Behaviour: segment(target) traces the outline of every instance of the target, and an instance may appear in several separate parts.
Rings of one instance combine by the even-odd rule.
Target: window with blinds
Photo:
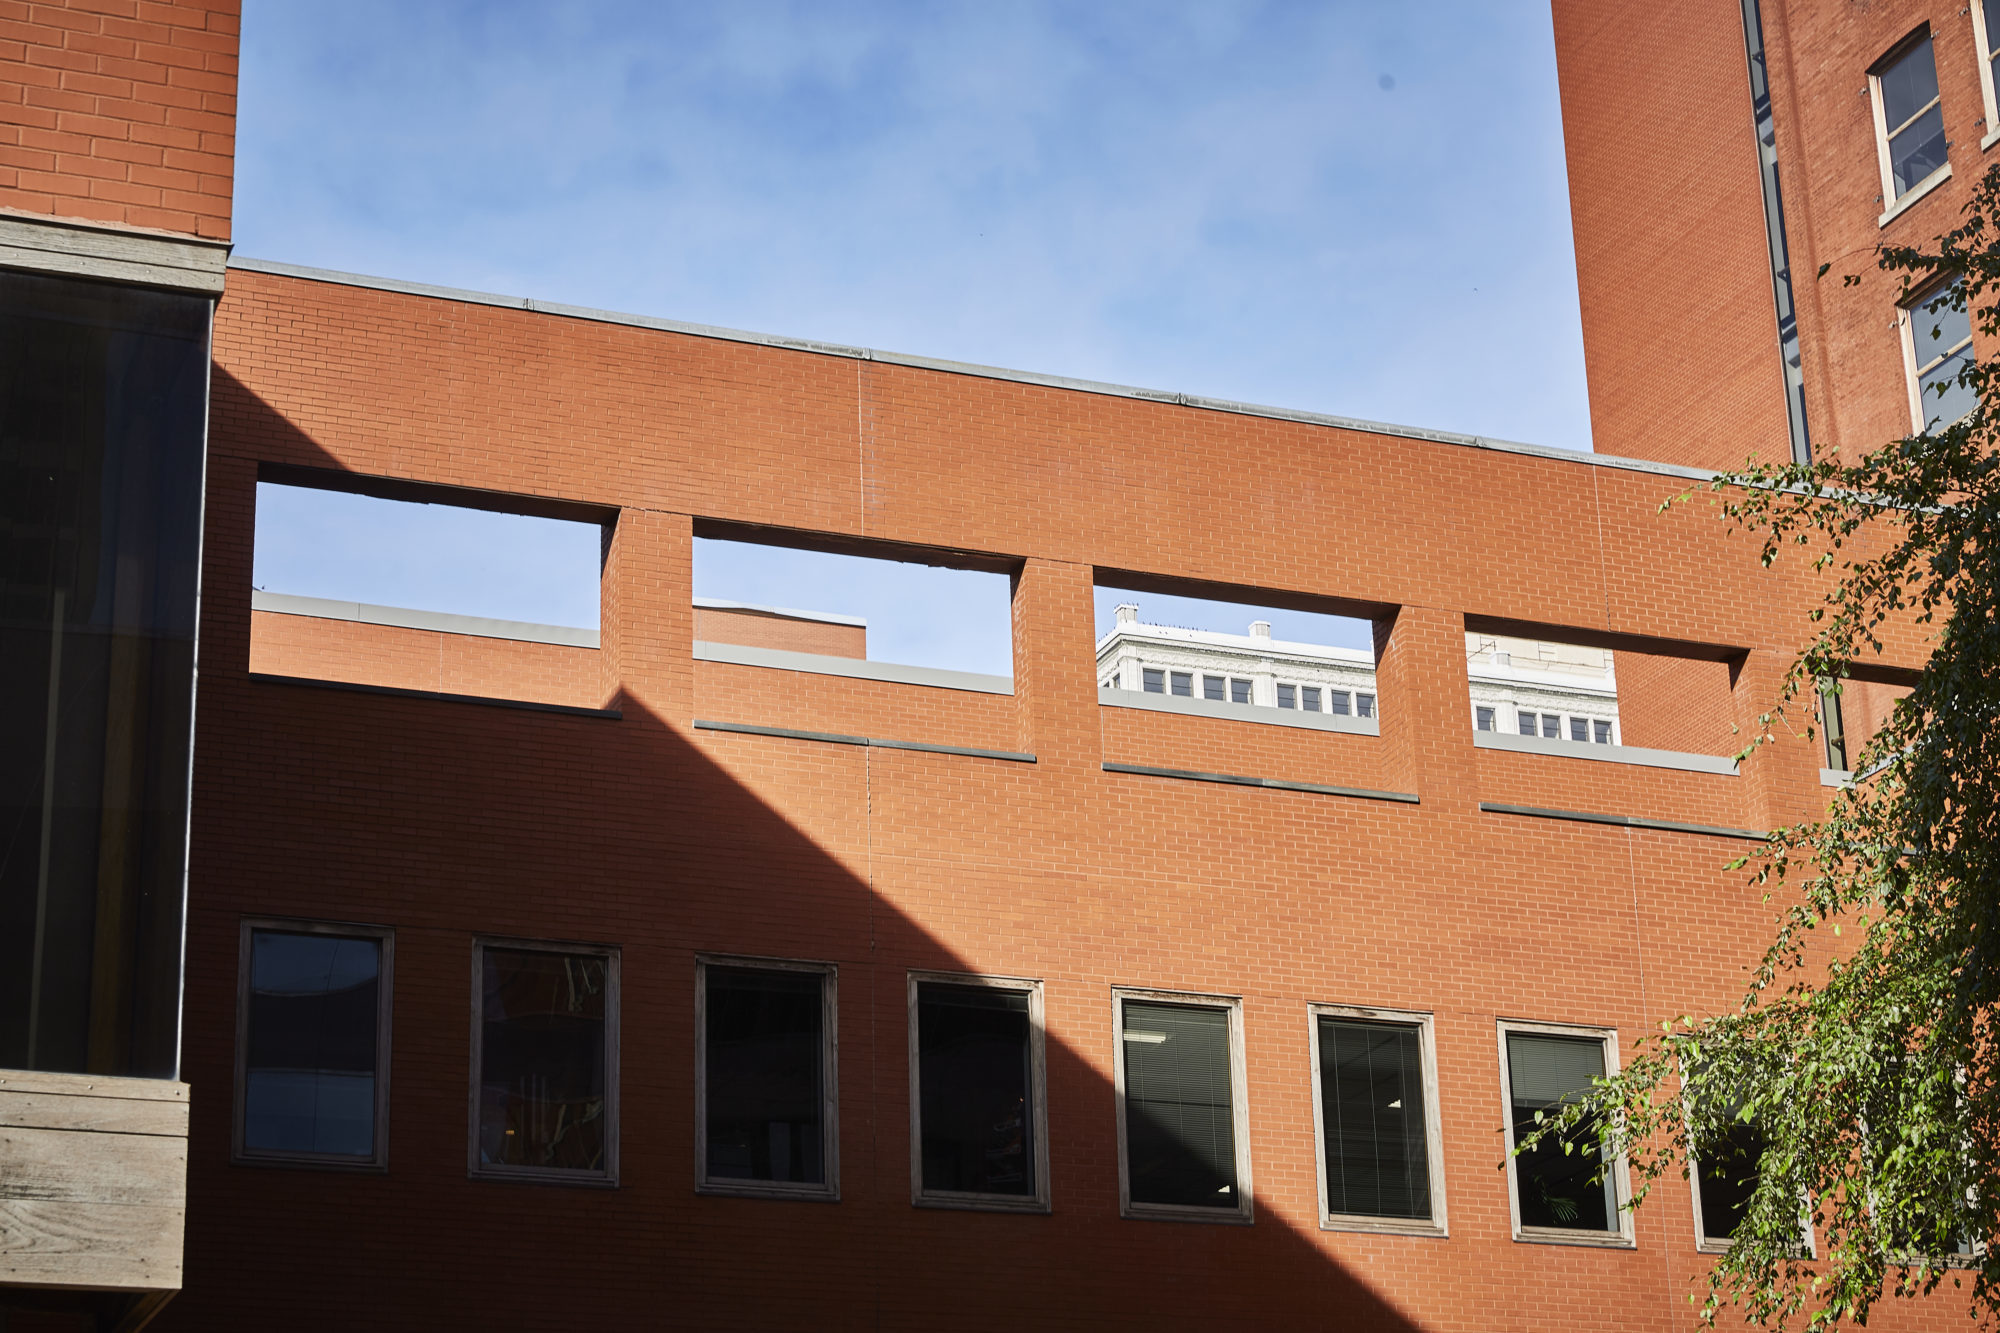
[[[999,985],[917,981],[914,1006],[920,1185],[923,1195],[996,1196],[1031,1202],[1042,1194],[1037,1166],[1039,1127],[1033,1037],[1033,991]]]
[[[1594,1120],[1585,1120],[1564,1143],[1546,1139],[1531,1150],[1510,1159],[1521,1228],[1618,1234],[1622,1229],[1613,1179],[1596,1150]],[[1536,1129],[1536,1113],[1550,1114],[1590,1087],[1592,1079],[1606,1073],[1604,1043],[1601,1038],[1512,1031],[1505,1034],[1513,1137],[1518,1141]]]
[[[831,1193],[829,1111],[831,1081],[826,1036],[831,1024],[830,973],[822,968],[765,968],[702,964],[702,1122],[704,1185],[747,1186],[756,1192]]]
[[[1420,1027],[1414,1026],[1322,1016],[1317,1021],[1327,1214],[1418,1220],[1433,1220]]]
[[[1232,1070],[1231,1011],[1228,1007],[1160,1002],[1125,997],[1121,1005],[1124,1128],[1129,1203],[1134,1206],[1242,1212],[1248,1205],[1240,1187]]]

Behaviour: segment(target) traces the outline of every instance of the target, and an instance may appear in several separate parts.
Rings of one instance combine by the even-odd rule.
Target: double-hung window
[[[1960,290],[1943,287],[1900,308],[1899,321],[1904,331],[1904,349],[1911,396],[1913,428],[1920,431],[1952,425],[1978,405],[1975,391],[1959,382],[1959,372],[1972,361],[1972,329]]]
[[[1176,697],[1193,698],[1193,674],[1188,672],[1171,672],[1171,694]]]
[[[1757,1185],[1759,1165],[1764,1147],[1764,1138],[1753,1122],[1735,1120],[1723,1134],[1711,1134],[1690,1149],[1693,1205],[1698,1248],[1708,1253],[1727,1249],[1745,1215]]]
[[[1213,675],[1204,675],[1202,679],[1203,691],[1203,698],[1210,701],[1225,702],[1227,685],[1226,678]]]
[[[1439,1236],[1446,1235],[1441,1147],[1431,1015],[1315,1004],[1310,1007],[1316,1088],[1315,1117],[1320,1164],[1321,1226],[1328,1229],[1385,1231]]]
[[[1496,728],[1496,708],[1489,706],[1477,706],[1475,710],[1475,729],[1482,732],[1494,732]]]
[[[1242,705],[1248,705],[1252,703],[1252,683],[1249,679],[1230,678],[1230,702]]]
[[[1616,1035],[1611,1030],[1506,1021],[1499,1023],[1499,1048],[1505,1106],[1506,1150],[1515,1239],[1519,1240],[1627,1247],[1633,1245],[1630,1212],[1621,1207],[1624,1161],[1603,1159],[1597,1150],[1594,1119],[1589,1119],[1572,1131],[1566,1144],[1549,1138],[1516,1157],[1515,1145],[1537,1127],[1537,1116],[1550,1116],[1591,1088],[1592,1078],[1617,1071]]]
[[[1156,668],[1142,668],[1142,686],[1143,692],[1161,694],[1166,693],[1165,670]]]
[[[917,1205],[1046,1212],[1050,1203],[1040,982],[1026,980],[912,972],[909,978],[909,1010],[913,1203]]]
[[[1947,148],[1932,41],[1927,30],[1900,46],[1869,72],[1883,185],[1885,219],[1905,197],[1948,173]]]
[[[393,933],[386,928],[283,921],[244,921],[240,937],[236,1098],[233,1155],[238,1162],[276,1161],[375,1170],[386,1167]]]
[[[836,968],[826,963],[703,957],[697,961],[696,1034],[696,1182],[702,1192],[837,1200],[838,1196]]]
[[[618,1155],[618,950],[608,947],[480,938],[474,942],[469,1171],[474,1176],[591,1185],[616,1185]]]
[[[1121,1214],[1127,1217],[1247,1223],[1253,1220],[1240,999],[1121,989],[1114,991],[1115,1066]]]

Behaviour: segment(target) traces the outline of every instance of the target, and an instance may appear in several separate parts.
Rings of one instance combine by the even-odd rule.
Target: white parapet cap
[[[1123,639],[1137,639],[1236,650],[1264,657],[1289,657],[1327,661],[1373,669],[1374,660],[1372,652],[1329,645],[1279,640],[1268,637],[1131,622],[1118,624],[1097,642],[1097,653],[1101,657]]]
[[[833,613],[746,603],[723,599],[703,597],[693,597],[692,606],[701,609],[732,611],[769,617],[860,627],[865,628],[868,623],[866,618]]]

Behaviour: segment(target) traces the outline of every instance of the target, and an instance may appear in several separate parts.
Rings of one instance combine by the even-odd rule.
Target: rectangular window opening
[[[832,964],[702,958],[697,965],[697,1185],[705,1192],[838,1199],[835,970]]]
[[[427,692],[595,707],[605,704],[609,690],[599,653],[602,567],[611,520],[599,510],[516,497],[518,510],[496,508],[491,497],[383,479],[343,478],[354,490],[294,483],[299,469],[274,468],[258,482],[253,562],[251,670],[265,676],[346,682]]]
[[[1441,1153],[1438,1137],[1436,1081],[1429,1016],[1313,1005],[1323,1227],[1444,1235]]]
[[[1223,718],[1249,716],[1310,729],[1372,732],[1371,727],[1342,726],[1324,719],[1345,718],[1373,722],[1378,711],[1372,621],[1342,612],[1347,604],[1326,600],[1326,610],[1304,610],[1255,601],[1179,595],[1101,582],[1095,589],[1098,675],[1125,682],[1126,691],[1150,693],[1153,674],[1175,683],[1170,696],[1188,699],[1195,707],[1162,709]],[[1184,672],[1191,686],[1186,692],[1177,687]],[[1191,684],[1199,676],[1198,698]],[[1106,696],[1104,703],[1127,702]]]
[[[474,1021],[470,1174],[476,1177],[606,1185],[616,1184],[618,1141],[617,1059],[619,955],[614,948],[481,939],[474,944]]]
[[[1884,184],[1883,203],[1886,210],[1947,164],[1947,147],[1932,40],[1927,31],[1898,49],[1871,71],[1870,83]]]
[[[241,927],[234,1160],[283,1162],[366,1169],[386,1168],[388,1086],[393,932],[385,928],[252,920]]]
[[[919,1204],[1018,1211],[1046,1211],[1049,1205],[1040,985],[1036,982],[939,974],[911,974],[910,1001],[913,1200]]]
[[[1953,286],[1922,296],[1899,309],[1899,322],[1904,332],[1904,349],[1911,393],[1913,429],[1919,432],[1941,429],[1953,425],[1979,405],[1975,390],[1959,381],[1961,372],[1973,362],[1972,331],[1962,287]]]
[[[1694,1198],[1699,1243],[1706,1249],[1726,1248],[1745,1215],[1758,1182],[1758,1170],[1764,1147],[1764,1137],[1752,1122],[1736,1121],[1721,1136],[1710,1136],[1693,1151]]]
[[[1528,637],[1473,623],[1464,636],[1473,727],[1482,748],[1523,750],[1642,763],[1673,763],[1664,757],[1630,754],[1635,749],[1698,757],[1685,761],[1696,771],[1729,771],[1724,761],[1737,752],[1734,686],[1726,648],[1705,656],[1654,650],[1652,644],[1621,638],[1615,651],[1605,644]],[[1531,746],[1511,739],[1516,736],[1537,742]]]
[[[1012,584],[1008,571],[949,553],[913,554],[901,548],[866,554],[702,534],[698,526],[692,551],[696,658],[994,693],[1013,693]],[[1101,662],[1100,676],[1115,675],[1118,663]]]
[[[1564,1142],[1544,1141],[1527,1153],[1512,1155],[1516,1142],[1536,1128],[1537,1115],[1548,1116],[1590,1088],[1593,1078],[1615,1071],[1615,1049],[1608,1034],[1601,1031],[1503,1023],[1500,1029],[1503,1080],[1507,1095],[1507,1168],[1512,1188],[1518,1239],[1548,1239],[1630,1245],[1629,1214],[1619,1207],[1621,1162],[1603,1160],[1596,1151],[1594,1120],[1586,1120]]]
[[[1116,991],[1116,1062],[1120,1143],[1122,1212],[1127,1215],[1248,1223],[1252,1215],[1247,1129],[1244,1113],[1240,1002],[1233,999]]]

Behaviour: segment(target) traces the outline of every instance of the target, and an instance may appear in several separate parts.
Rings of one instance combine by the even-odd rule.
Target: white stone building
[[[1370,719],[1378,713],[1373,653],[1362,650],[1273,639],[1269,621],[1253,621],[1244,635],[1142,623],[1135,603],[1117,607],[1113,628],[1096,643],[1101,687],[1228,704]],[[1611,745],[1620,744],[1613,655],[1607,650],[1468,633],[1466,646],[1473,724],[1475,730]]]

